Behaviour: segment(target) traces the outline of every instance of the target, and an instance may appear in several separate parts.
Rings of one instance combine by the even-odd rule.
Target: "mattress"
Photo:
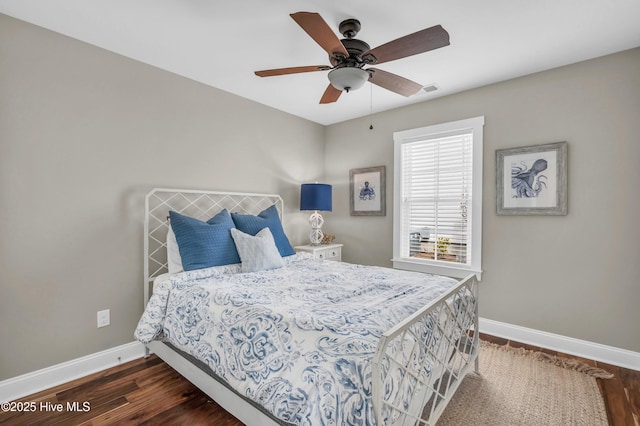
[[[210,367],[212,373],[244,397],[260,405],[275,419],[301,425],[334,424],[375,424],[371,395],[371,360],[381,334],[459,283],[451,278],[385,268],[319,260],[306,253],[285,257],[285,267],[256,273],[240,273],[237,264],[184,272],[156,280],[153,294],[135,332],[136,338],[144,343],[161,339]],[[437,346],[442,336],[431,330],[428,322],[415,334]],[[439,374],[436,367],[425,363],[425,374]],[[409,400],[411,393],[397,392]]]

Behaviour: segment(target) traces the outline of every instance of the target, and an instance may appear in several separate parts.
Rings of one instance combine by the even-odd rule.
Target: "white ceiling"
[[[377,112],[596,57],[640,46],[640,0],[544,0],[532,1],[510,0],[397,0],[393,2],[353,0],[334,1],[256,0],[229,1],[209,0],[0,0],[0,12],[206,84],[325,125]],[[380,69],[395,73],[424,85],[436,84],[440,90],[406,98],[373,85],[342,95],[336,103],[324,105],[318,103],[328,83],[325,72],[262,78],[253,75],[256,70],[295,66],[328,64],[327,55],[288,15],[300,11],[318,12],[339,36],[337,25],[346,18],[358,18],[363,25],[358,37],[373,47],[439,23],[449,32],[451,45],[437,50],[379,65]]]

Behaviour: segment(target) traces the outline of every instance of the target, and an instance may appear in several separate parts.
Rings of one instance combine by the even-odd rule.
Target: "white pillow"
[[[178,273],[184,271],[178,245],[174,231],[173,231],[170,223],[169,222],[166,244],[167,242],[167,252],[168,270],[169,274],[173,274]]]
[[[279,268],[284,266],[284,262],[276,245],[272,234],[268,227],[265,227],[254,236],[245,233],[235,228],[231,228],[231,235],[234,240],[236,247],[242,263],[242,272],[253,272]]]

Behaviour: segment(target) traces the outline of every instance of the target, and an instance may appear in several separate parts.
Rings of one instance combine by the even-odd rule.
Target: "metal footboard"
[[[475,275],[470,275],[441,297],[383,334],[379,341],[372,365],[372,388],[376,425],[435,425],[462,380],[473,364],[477,372],[478,338],[478,314],[477,283]]]

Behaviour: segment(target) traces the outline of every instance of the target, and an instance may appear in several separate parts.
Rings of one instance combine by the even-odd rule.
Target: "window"
[[[484,116],[394,133],[394,233],[393,264],[394,268],[434,273],[461,278],[475,272],[479,280],[481,274],[482,196],[482,161]]]

